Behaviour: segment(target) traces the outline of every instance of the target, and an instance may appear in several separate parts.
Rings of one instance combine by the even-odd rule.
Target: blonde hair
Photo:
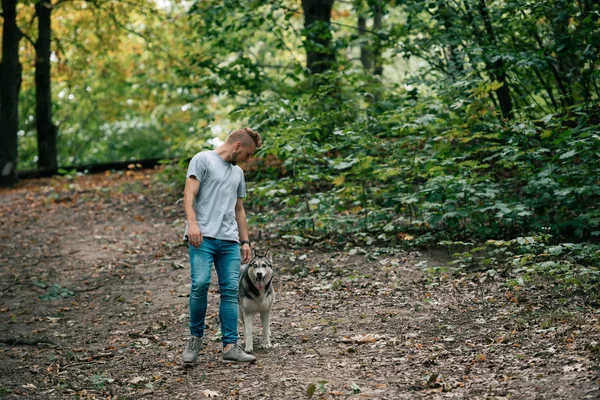
[[[239,141],[245,146],[251,144],[251,140],[255,144],[256,148],[260,148],[262,145],[262,140],[260,134],[248,127],[240,129],[234,131],[229,135],[227,139],[227,143],[234,143]]]

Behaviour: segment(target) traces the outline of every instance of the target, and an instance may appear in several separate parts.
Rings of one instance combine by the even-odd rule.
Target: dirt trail
[[[178,362],[186,334],[189,281],[186,249],[181,245],[182,211],[176,199],[153,189],[148,170],[127,173],[29,181],[11,190],[0,191],[0,341],[0,398],[120,398],[182,399],[215,398],[255,399],[340,398],[407,399],[421,398],[518,399],[599,399],[600,322],[598,310],[585,298],[558,294],[547,281],[510,291],[501,281],[480,281],[466,277],[423,274],[424,265],[432,260],[396,249],[369,249],[369,255],[351,255],[347,252],[288,248],[276,243],[262,242],[260,248],[272,247],[279,272],[272,330],[274,349],[257,352],[258,362],[248,365],[221,364],[218,317],[218,290],[210,291],[206,341],[196,366],[184,369]],[[41,340],[47,343],[18,344],[26,340]],[[260,325],[257,318],[255,340],[260,339]]]

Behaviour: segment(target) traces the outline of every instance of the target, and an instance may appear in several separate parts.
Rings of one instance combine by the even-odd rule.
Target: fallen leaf
[[[341,339],[342,342],[349,343],[374,343],[381,337],[371,334],[364,334],[360,335],[360,334],[352,337],[348,337],[346,336]]]
[[[146,378],[145,377],[137,376],[139,377],[135,377],[130,380],[129,379],[129,383],[133,384],[137,384],[146,380]]]
[[[584,371],[585,369],[583,365],[584,364],[575,364],[573,365],[568,365],[563,367],[563,372],[565,372]]]
[[[306,395],[310,398],[313,396],[316,390],[316,386],[314,383],[310,383],[306,391]]]
[[[438,378],[438,374],[436,373],[432,373],[429,378],[427,382],[427,386],[432,387],[435,385]]]
[[[362,392],[362,390],[356,383],[352,382],[350,385],[350,387],[353,391],[354,394],[357,394]]]
[[[172,262],[172,267],[175,269],[184,269],[184,265],[182,263],[176,262]]]

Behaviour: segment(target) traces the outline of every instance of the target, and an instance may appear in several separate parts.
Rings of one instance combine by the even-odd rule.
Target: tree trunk
[[[367,11],[363,0],[359,0],[355,2],[355,7],[358,17],[357,19],[358,33],[363,39],[361,46],[361,53],[360,57],[363,68],[367,71],[371,72],[375,75],[381,75],[383,71],[381,52],[382,54],[381,38],[379,35],[382,25],[383,11],[382,0],[374,0],[374,2],[369,2],[370,7],[368,14],[373,14],[373,28],[370,37],[367,37]]]
[[[464,71],[464,67],[462,62],[457,55],[458,52],[455,46],[450,39],[449,42],[444,49],[444,54],[448,61],[448,70],[450,78],[454,80],[463,75]],[[451,39],[457,39],[456,35],[454,32],[454,27],[453,20],[457,20],[457,15],[455,11],[444,2],[440,2],[439,5],[439,15],[446,32]]]
[[[556,61],[552,66],[555,77],[559,83],[560,90],[568,106],[574,105],[575,101],[571,85],[571,81],[577,80],[579,73],[579,69],[577,66],[577,56],[573,53],[572,44],[570,39],[568,26],[571,17],[566,11],[568,8],[564,1],[557,1],[556,8],[552,8],[548,18],[551,23],[554,39],[554,58]]]
[[[476,24],[474,15],[469,3],[469,1],[463,1],[463,5],[465,9],[465,13],[468,21],[473,31],[474,37],[478,44],[483,47],[486,43],[486,32],[480,30]],[[492,67],[486,59],[485,61],[485,65],[489,75],[490,75],[491,79],[496,79],[496,75],[495,75]],[[489,96],[495,108],[499,108],[498,104],[493,94],[491,92]],[[487,9],[484,2],[484,14],[488,15],[487,14]],[[495,41],[495,35],[493,34],[493,30],[491,30],[492,37]],[[486,24],[488,21],[491,29],[491,22],[488,17]],[[498,96],[498,102],[500,98],[497,91],[495,94]],[[507,96],[502,96],[505,98],[508,97],[510,102],[510,95]],[[504,90],[508,90],[507,86]],[[485,79],[483,76],[482,78],[484,81]],[[485,23],[485,17],[484,20]],[[488,40],[489,43],[489,37]]]
[[[361,14],[358,17],[358,34],[363,38],[363,42],[360,48],[360,57],[363,68],[367,71],[370,71],[372,67],[372,54],[369,48],[369,44],[365,34],[367,25],[366,24],[366,17]]]
[[[305,18],[305,31],[306,39],[304,43],[307,54],[307,67],[313,75],[329,70],[335,61],[335,52],[331,44],[332,35],[330,29],[331,12],[334,0],[301,0]]]
[[[43,169],[52,169],[57,168],[57,128],[52,121],[51,76],[50,71],[51,41],[51,19],[52,7],[51,0],[41,0],[36,3],[36,10],[38,22],[38,39],[35,44],[36,56],[36,69],[35,73],[36,93],[36,111],[38,154],[38,168]]]
[[[553,94],[552,87],[547,83],[542,74],[542,73],[536,65],[532,69],[540,82],[546,91],[546,93],[547,93],[553,108],[553,111],[558,111],[560,106],[559,105],[556,101],[554,96]],[[546,103],[548,103],[547,99],[546,101],[545,99]]]
[[[558,87],[558,90],[561,95],[559,98],[563,111],[567,112],[566,111],[569,105],[565,100],[568,96],[567,91],[562,79],[559,75],[557,70],[550,59],[545,48],[545,46],[539,34],[534,27],[529,27],[528,31],[530,34],[537,42],[539,47],[539,51],[543,53],[549,71],[551,72]]]
[[[586,105],[590,104],[593,100],[592,93],[592,86],[595,86],[596,69],[595,65],[598,58],[598,44],[596,43],[596,49],[591,54],[586,56],[586,52],[584,50],[584,56],[588,64],[588,68],[581,68],[581,85]],[[593,45],[594,41],[593,28],[591,27],[592,23],[587,21],[593,21],[593,16],[598,10],[594,10],[593,2],[589,0],[582,0],[580,5],[581,9],[581,14],[579,18],[584,28],[590,27],[589,31],[586,31],[585,36],[585,41],[586,49]],[[585,64],[585,60],[582,62]]]
[[[512,108],[513,108],[505,70],[504,69],[504,61],[500,58],[491,65],[486,62],[492,78],[503,84],[496,92],[500,106],[503,118],[512,118]],[[497,42],[492,25],[490,16],[486,5],[485,0],[479,0],[479,11],[483,19],[484,25],[488,38],[489,43],[497,48]]]
[[[17,139],[18,125],[18,100],[22,78],[22,67],[19,60],[19,43],[22,35],[16,23],[16,8],[17,0],[2,0],[3,17],[2,52],[2,64],[0,64],[0,186],[7,186],[16,182],[17,178],[18,143]]]
[[[379,31],[381,30],[382,26],[383,11],[382,0],[376,0],[374,8],[374,18],[373,29],[376,33],[375,42],[373,53],[373,73],[376,75],[381,75],[383,71],[382,56],[382,51],[381,38],[379,35]]]

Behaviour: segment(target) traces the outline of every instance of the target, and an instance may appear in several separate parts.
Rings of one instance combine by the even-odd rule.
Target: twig
[[[73,292],[79,293],[90,292],[96,290],[105,286],[104,284],[91,288],[87,289],[73,289]]]
[[[55,346],[60,347],[60,345],[53,341],[49,339],[45,338],[37,338],[29,339],[18,337],[20,338],[0,338],[0,343],[8,344],[12,346],[17,345],[36,345],[39,343],[43,343],[50,344]]]
[[[17,281],[4,288],[0,290],[0,294],[1,293],[17,285],[22,284],[24,283],[20,281]]]
[[[107,352],[105,353],[98,353],[94,355],[92,355],[92,357],[94,360],[97,359],[109,357],[114,357],[114,355],[116,354]]]
[[[103,357],[107,357],[109,353],[99,353],[93,356],[91,361],[86,361],[76,362],[66,365],[65,365],[61,368],[65,369],[77,366],[93,364],[97,362],[95,360]],[[119,361],[124,359],[125,357],[123,356],[119,356],[121,357],[117,357],[113,358],[113,361]],[[114,356],[114,353],[110,353],[111,356]]]
[[[89,361],[85,362],[76,362],[71,364],[65,365],[60,368],[65,369],[66,369],[71,367],[83,365],[92,364],[95,362],[93,361]]]

